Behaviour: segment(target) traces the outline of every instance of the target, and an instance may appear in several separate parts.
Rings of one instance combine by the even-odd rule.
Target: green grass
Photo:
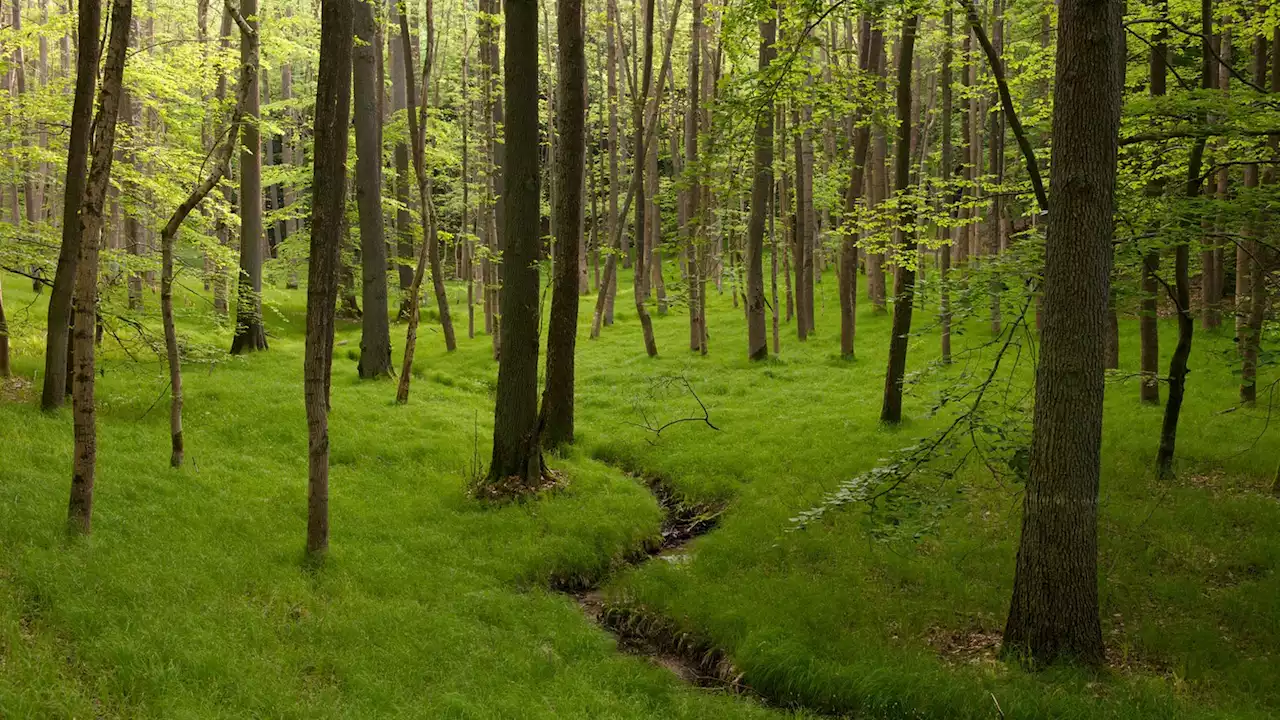
[[[301,388],[303,293],[268,292],[271,352],[186,367],[188,468],[169,471],[166,417],[164,368],[152,358],[131,362],[107,340],[100,387],[100,471],[92,537],[70,542],[61,533],[70,469],[70,413],[43,416],[30,404],[0,403],[0,716],[231,717],[752,717],[778,714],[749,700],[687,687],[642,659],[625,655],[566,598],[543,588],[555,573],[596,577],[658,529],[659,509],[644,488],[604,462],[661,474],[692,499],[728,501],[721,527],[692,545],[689,564],[652,562],[617,576],[607,588],[613,599],[665,618],[727,650],[750,684],[773,697],[825,710],[894,717],[993,718],[997,701],[1007,717],[1267,717],[1280,711],[1280,579],[1280,505],[1265,493],[1276,463],[1274,430],[1250,446],[1263,427],[1262,411],[1230,413],[1236,380],[1221,357],[1230,340],[1198,338],[1179,448],[1181,480],[1162,486],[1150,474],[1161,410],[1139,406],[1133,382],[1108,387],[1101,532],[1104,633],[1125,670],[1029,672],[994,660],[943,661],[932,638],[949,632],[999,632],[1009,597],[1020,507],[1018,488],[971,467],[936,532],[916,542],[874,542],[861,510],[840,511],[802,532],[786,533],[790,519],[845,480],[937,426],[925,416],[942,379],[925,381],[907,400],[905,426],[891,431],[877,425],[889,320],[862,308],[857,361],[839,360],[834,280],[818,287],[817,335],[802,346],[786,324],[781,357],[759,366],[745,360],[745,324],[726,293],[709,298],[710,356],[690,355],[683,308],[655,320],[660,358],[646,358],[633,312],[620,300],[618,322],[595,341],[579,338],[577,449],[552,463],[571,479],[565,492],[498,510],[468,500],[464,491],[475,457],[488,461],[495,371],[487,336],[468,340],[460,311],[460,350],[447,356],[436,328],[423,328],[410,405],[395,407],[393,385],[355,379],[358,326],[342,324],[334,360],[332,556],[320,571],[304,571],[306,440]],[[43,305],[19,278],[3,277],[19,374],[30,379],[39,367]],[[650,398],[653,378],[686,376],[721,430],[686,422],[655,435],[641,427],[640,406],[669,419],[697,413],[697,403],[679,393]],[[185,340],[225,347],[230,336],[189,296],[178,312]],[[936,357],[936,336],[913,339],[911,369]],[[1136,365],[1136,333],[1125,325],[1124,367]],[[963,341],[984,342],[990,334],[974,327]]]

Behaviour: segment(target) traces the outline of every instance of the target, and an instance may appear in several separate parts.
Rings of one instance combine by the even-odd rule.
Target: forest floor
[[[1097,674],[1067,668],[1032,673],[995,655],[1010,592],[1021,502],[1017,479],[990,473],[975,455],[954,478],[919,477],[902,502],[837,510],[795,532],[793,520],[847,481],[936,430],[952,411],[931,412],[959,376],[990,365],[992,333],[976,321],[955,342],[975,349],[949,370],[921,375],[908,396],[903,426],[888,430],[877,423],[890,322],[862,303],[856,362],[838,358],[838,308],[832,276],[818,286],[817,334],[802,345],[784,322],[781,356],[759,365],[745,360],[745,325],[728,291],[709,297],[710,355],[690,354],[685,308],[655,318],[659,358],[647,359],[622,287],[617,322],[593,342],[585,337],[594,297],[584,297],[577,378],[579,443],[551,464],[568,478],[564,489],[522,504],[491,508],[468,498],[466,488],[489,455],[496,370],[488,336],[467,339],[463,294],[453,290],[461,347],[446,355],[437,328],[424,319],[410,404],[396,407],[392,383],[357,380],[358,323],[341,322],[333,369],[331,555],[322,569],[304,569],[306,440],[301,378],[305,293],[267,291],[270,352],[228,358],[229,329],[215,324],[203,297],[179,298],[179,323],[190,361],[185,367],[187,468],[168,469],[167,382],[161,361],[127,324],[107,335],[99,383],[99,470],[92,537],[69,541],[62,532],[71,463],[71,413],[42,414],[35,406],[45,304],[20,277],[3,276],[18,378],[0,393],[0,717],[207,718],[506,717],[687,718],[810,716],[973,718],[1275,717],[1280,706],[1280,504],[1269,493],[1278,442],[1265,409],[1237,410],[1230,337],[1198,335],[1180,440],[1178,480],[1159,484],[1150,472],[1162,410],[1139,405],[1137,383],[1120,372],[1108,388],[1100,526],[1100,590],[1110,666]],[[740,694],[690,685],[661,664],[628,652],[561,588],[602,585],[589,600],[637,635],[655,634],[716,655],[747,690]],[[721,509],[716,528],[661,561],[626,564],[660,535],[664,512],[649,489],[629,473],[661,480],[681,503]],[[919,313],[908,369],[922,371],[939,353],[928,311]],[[1124,321],[1122,367],[1137,368],[1136,321]],[[1163,353],[1172,351],[1173,325],[1163,324]],[[1029,379],[1031,355],[1023,353],[1019,375]],[[394,325],[393,346],[402,349],[403,327]]]

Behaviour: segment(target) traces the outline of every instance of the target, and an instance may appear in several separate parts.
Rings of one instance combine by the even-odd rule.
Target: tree
[[[97,78],[101,0],[78,0],[78,20],[75,91],[70,126],[64,191],[61,244],[48,307],[44,377],[42,385],[41,407],[47,411],[61,406],[67,391],[70,326],[81,244],[80,214],[87,172],[91,126]]]
[[[306,553],[317,560],[327,552],[329,540],[328,486],[329,464],[329,435],[328,420],[333,341],[345,198],[355,7],[356,0],[326,0],[321,7],[321,32],[314,134],[313,190],[307,298],[307,322],[304,361],[304,392],[308,431],[308,517]]]
[[[858,261],[859,254],[857,232],[851,228],[841,234],[841,259],[839,269],[839,290],[841,313],[841,356],[847,359],[853,359],[855,351]],[[853,155],[845,201],[846,223],[855,220],[863,197],[867,162],[871,138],[871,123],[870,112],[863,111],[854,122]],[[860,23],[859,54],[859,69],[861,73],[869,74],[874,72],[873,64],[884,46],[882,29],[871,27],[872,20],[864,16]]]
[[[213,152],[212,170],[175,210],[161,231],[162,267],[160,285],[162,320],[170,382],[171,407],[170,411],[171,467],[181,467],[184,459],[184,441],[182,417],[183,391],[180,353],[174,316],[172,293],[174,278],[174,243],[182,224],[228,172],[240,128],[243,111],[251,85],[249,75],[255,69],[247,64],[242,69],[237,102],[229,124],[226,140]]]
[[[753,179],[751,202],[751,214],[747,232],[747,289],[748,357],[752,360],[763,360],[768,358],[763,273],[763,243],[766,215],[773,190],[773,142],[774,104],[771,96],[755,112]],[[766,75],[775,57],[776,12],[770,7],[766,19],[759,23],[760,35],[758,58],[758,70],[762,78]]]
[[[553,210],[556,230],[553,286],[547,349],[546,374],[541,411],[542,443],[549,449],[572,442],[574,437],[574,369],[579,300],[579,257],[582,232],[582,194],[585,163],[586,76],[584,17],[581,0],[559,0],[557,5],[558,57],[559,74],[555,169],[557,190]]]
[[[1106,351],[1118,144],[1125,61],[1122,4],[1113,0],[1063,0],[1059,19],[1052,129],[1051,185],[1053,194],[1047,225],[1041,353],[1037,374],[1031,453],[1011,605],[1004,635],[1004,651],[1044,663],[1066,658],[1097,665],[1104,660],[1097,591],[1097,517]]]
[[[492,460],[485,483],[492,488],[507,487],[525,491],[538,487],[546,471],[542,461],[537,401],[537,369],[539,350],[539,274],[540,207],[537,0],[505,0],[506,23],[504,73],[506,100],[506,150],[504,163],[505,216],[503,231],[503,288],[500,299],[502,336],[496,397]]]
[[[633,183],[642,200],[635,202],[633,227],[636,249],[634,265],[634,296],[637,315],[640,321],[646,352],[652,358],[658,353],[651,319],[647,307],[649,276],[647,272],[645,247],[646,227],[646,179],[645,168],[648,146],[645,140],[646,128],[643,110],[645,99],[649,96],[652,78],[654,10],[654,0],[644,0],[643,59],[639,71],[641,92],[635,96],[633,103],[633,145],[635,152],[633,159]],[[656,128],[657,116],[656,111],[650,121]],[[658,178],[649,178],[656,189]],[[660,79],[665,77],[665,63],[664,71],[660,73]]]
[[[73,453],[73,473],[68,509],[68,530],[74,533],[88,534],[91,529],[93,495],[95,482],[97,441],[95,402],[95,331],[97,313],[99,241],[102,227],[104,203],[109,182],[114,151],[116,127],[123,91],[123,78],[132,19],[132,0],[113,0],[109,36],[104,65],[92,146],[92,158],[79,214],[80,256],[77,261],[73,385],[72,393],[74,446]]]
[[[259,121],[260,117],[259,76],[259,36],[258,0],[242,0],[239,12],[234,12],[229,0],[224,0],[241,30],[241,64],[255,67],[244,112],[253,119],[243,129],[243,143],[239,166],[240,184],[238,199],[241,220],[240,263],[237,285],[237,301],[235,331],[230,353],[239,354],[268,349],[262,314],[262,273],[264,238],[263,233],[261,168],[262,160]]]
[[[355,4],[355,29],[359,44],[354,47],[352,60],[353,68],[354,119],[357,157],[356,164],[356,193],[359,216],[362,275],[362,327],[358,373],[361,378],[371,379],[393,374],[389,333],[386,242],[384,236],[382,204],[382,120],[379,100],[381,45],[374,9],[374,0],[358,0]]]
[[[913,48],[919,19],[916,14],[905,18],[898,53],[897,100],[898,129],[895,156],[895,190],[899,204],[897,223],[901,237],[898,242],[899,261],[895,276],[893,321],[881,416],[881,422],[895,424],[901,421],[901,410],[907,351],[913,311],[916,271],[911,256],[915,254],[915,216],[911,207],[913,200],[907,196],[910,179],[911,157],[912,97],[911,85]]]

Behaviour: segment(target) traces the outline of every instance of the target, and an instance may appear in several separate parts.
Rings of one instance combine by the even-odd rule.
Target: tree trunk
[[[108,45],[102,72],[102,88],[100,93],[92,147],[92,164],[84,185],[83,200],[77,217],[80,224],[80,255],[77,264],[74,340],[74,368],[72,396],[74,445],[72,482],[68,507],[68,528],[71,533],[88,534],[91,529],[92,507],[96,467],[95,352],[94,333],[96,324],[99,245],[105,197],[109,183],[131,22],[132,0],[113,0]]]
[[[768,342],[766,334],[765,303],[763,281],[763,242],[766,214],[773,188],[773,138],[774,104],[771,96],[755,113],[753,180],[751,211],[747,233],[747,290],[746,309],[748,324],[748,357],[752,360],[763,360],[768,358]],[[758,55],[758,69],[764,75],[776,56],[775,39],[777,18],[770,8],[767,18],[759,24],[761,36]]]
[[[702,211],[699,204],[702,198],[701,176],[702,170],[698,155],[698,135],[700,131],[701,107],[701,83],[699,62],[705,42],[705,29],[703,23],[704,0],[693,0],[693,11],[687,84],[689,99],[684,125],[684,170],[688,185],[684,207],[685,222],[681,228],[686,237],[688,299],[690,323],[690,351],[701,351],[706,345],[705,319],[702,315],[700,297],[705,288],[702,280],[703,274]],[[760,265],[760,260],[754,254],[749,258],[748,285],[750,298],[752,267]]]
[[[633,166],[633,182],[641,196],[641,200],[635,203],[634,234],[636,241],[636,256],[634,264],[634,295],[636,311],[641,325],[646,352],[651,358],[658,354],[651,320],[646,303],[648,295],[648,279],[643,240],[646,236],[646,198],[657,189],[657,178],[652,178],[653,190],[646,187],[645,171],[647,144],[644,140],[646,130],[643,109],[644,100],[649,95],[652,79],[654,0],[644,0],[644,46],[642,66],[639,73],[641,77],[641,92],[634,103]],[[656,111],[649,121],[656,130],[658,120]],[[659,78],[664,79],[665,73],[660,73]]]
[[[1141,285],[1142,297],[1139,327],[1141,380],[1140,385],[1140,401],[1145,404],[1156,404],[1160,403],[1159,360],[1159,333],[1158,306],[1160,251],[1156,249],[1144,253]],[[1161,27],[1156,34],[1150,57],[1149,72],[1150,96],[1161,97],[1166,94],[1167,82],[1167,29]],[[1164,195],[1164,183],[1162,179],[1153,179],[1146,187],[1146,195],[1154,200]],[[1162,18],[1167,15],[1167,1],[1158,7]]]
[[[858,267],[859,253],[857,231],[850,231],[842,236],[839,287],[841,311],[841,356],[846,359],[853,359],[855,355]],[[850,170],[850,178],[845,200],[846,222],[850,222],[855,218],[863,199],[867,160],[871,137],[870,113],[865,109],[860,109],[858,118],[854,121],[853,142],[853,158]],[[872,29],[872,19],[864,15],[860,22],[859,53],[859,70],[864,73],[870,73],[883,44],[883,32],[877,27]]]
[[[546,373],[540,420],[542,442],[549,450],[572,442],[574,438],[574,361],[579,303],[579,259],[583,212],[582,191],[585,162],[586,74],[584,17],[582,0],[558,0],[557,9],[559,100],[555,164],[557,193],[553,211],[556,221],[554,280],[547,343]]]
[[[1188,372],[1188,362],[1192,346],[1194,327],[1193,311],[1191,306],[1189,273],[1190,251],[1187,242],[1180,242],[1175,247],[1175,286],[1174,299],[1178,317],[1178,337],[1169,367],[1169,392],[1165,407],[1156,462],[1157,475],[1163,480],[1172,477],[1178,426]],[[1201,0],[1201,89],[1211,90],[1215,82],[1215,60],[1212,44],[1213,0]],[[1206,139],[1200,138],[1193,143],[1189,156],[1185,196],[1193,200],[1201,194],[1203,179],[1201,175]]]
[[[1116,169],[1125,62],[1122,4],[1105,0],[1064,0],[1061,5],[1054,98],[1051,186],[1054,190],[1047,226],[1041,355],[1037,373],[1032,445],[1011,606],[1004,636],[1004,651],[1044,664],[1064,658],[1098,666],[1104,659],[1098,600],[1097,515],[1105,378],[1104,359],[1114,223]]]
[[[161,309],[170,382],[171,407],[170,412],[171,448],[171,467],[177,468],[182,465],[184,457],[183,426],[182,422],[183,392],[180,358],[173,307],[172,292],[174,273],[174,242],[181,225],[227,173],[238,137],[247,91],[251,85],[246,73],[241,78],[236,106],[231,118],[226,140],[213,154],[213,167],[208,175],[175,210],[161,232],[162,271],[160,281]]]
[[[230,352],[236,354],[266,350],[268,346],[262,315],[262,297],[263,234],[260,130],[257,122],[260,116],[259,77],[259,35],[258,0],[241,0],[240,17],[241,33],[240,64],[254,67],[245,112],[252,120],[243,127],[243,147],[240,156],[240,185],[238,199],[241,220],[240,259],[237,286],[236,327]]]
[[[359,218],[362,273],[362,325],[358,377],[369,379],[393,375],[389,331],[386,244],[384,234],[382,203],[382,141],[378,69],[381,53],[381,38],[375,21],[373,5],[368,2],[357,2],[355,8],[355,31],[360,42],[352,50],[354,117],[356,148],[356,194]]]
[[[952,176],[952,79],[951,72],[952,54],[953,12],[949,6],[944,15],[944,32],[941,76],[942,110],[940,121],[942,129],[940,172],[944,198],[950,198],[949,184]],[[945,365],[951,364],[951,329],[950,270],[954,232],[950,224],[939,226],[939,233],[942,243],[939,254],[940,266],[940,314],[939,321],[941,328],[941,362]],[[948,221],[952,219],[953,212],[949,206],[946,211]]]
[[[65,176],[61,242],[56,272],[49,299],[46,335],[45,369],[42,387],[41,408],[50,410],[60,407],[69,389],[67,385],[69,342],[73,300],[82,241],[80,222],[81,203],[84,193],[98,64],[99,30],[101,23],[101,0],[78,0],[76,79],[68,143],[67,167]]]
[[[399,289],[403,293],[409,289],[413,281],[414,235],[410,213],[410,190],[409,147],[404,141],[397,141],[393,153],[393,159],[395,171],[395,196],[399,206],[396,212],[397,262]],[[403,44],[396,35],[399,25],[399,0],[390,0],[389,23],[392,30],[388,32],[389,60],[391,72],[391,106],[393,114],[407,109],[406,78]],[[409,315],[408,299],[402,298],[398,315],[400,320],[407,320]],[[482,18],[479,23],[487,23]],[[481,53],[485,49],[481,43]]]
[[[890,424],[898,424],[901,420],[903,385],[914,301],[915,269],[908,256],[916,251],[914,213],[909,207],[899,208],[897,224],[901,237],[898,244],[898,251],[904,259],[896,264],[893,321],[881,416],[881,421]],[[902,38],[898,51],[897,108],[898,127],[895,157],[895,192],[904,199],[909,188],[911,160],[910,141],[912,122],[912,92],[911,88],[912,58],[919,15],[912,15],[904,20]]]
[[[355,0],[326,0],[321,6],[321,35],[314,128],[312,207],[308,277],[306,335],[304,361],[304,393],[308,430],[308,516],[306,553],[313,562],[323,558],[329,543],[329,432],[328,421],[334,328],[346,193],[346,167],[350,110]]]
[[[1245,220],[1245,234],[1248,239],[1237,249],[1237,290],[1236,294],[1237,334],[1242,360],[1242,374],[1239,394],[1241,402],[1246,405],[1254,405],[1257,394],[1257,375],[1261,337],[1266,308],[1266,276],[1262,262],[1264,243],[1258,239],[1265,222],[1258,211],[1251,210]],[[1259,86],[1265,86],[1267,66],[1267,39],[1259,34],[1254,40],[1253,65],[1254,83]],[[1255,192],[1259,184],[1259,166],[1251,165],[1245,168],[1244,184],[1248,193]]]
[[[539,350],[539,266],[540,222],[537,3],[533,0],[505,0],[506,30],[504,68],[507,152],[504,166],[506,197],[503,249],[502,346],[497,385],[492,459],[486,482],[491,486],[513,486],[527,491],[538,488],[546,471],[542,462],[538,416],[537,369]]]

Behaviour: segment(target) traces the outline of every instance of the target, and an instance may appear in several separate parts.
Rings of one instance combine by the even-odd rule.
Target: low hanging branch
[[[962,0],[968,21],[986,56],[997,84],[1003,110],[1009,121],[1010,128],[1024,157],[1028,172],[1041,213],[1048,211],[1048,199],[1036,158],[1015,109],[1004,73],[1001,61],[987,35],[972,0]]]
[[[172,447],[170,465],[175,468],[182,466],[184,455],[182,416],[183,398],[180,355],[177,340],[172,295],[174,276],[173,246],[175,238],[182,224],[227,173],[243,119],[243,114],[256,66],[246,64],[242,69],[237,100],[225,140],[213,155],[213,165],[208,175],[175,210],[161,232],[162,269],[161,274],[161,308],[167,360],[170,378],[171,404],[170,423]]]

